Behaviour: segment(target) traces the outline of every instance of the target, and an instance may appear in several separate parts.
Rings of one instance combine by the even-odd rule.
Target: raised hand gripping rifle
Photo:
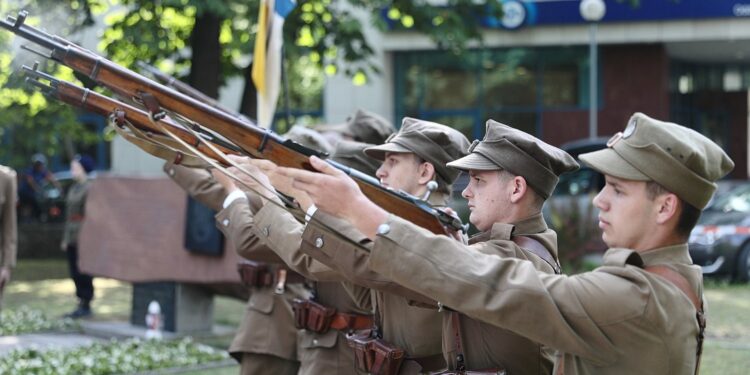
[[[27,48],[26,49],[67,66],[119,94],[146,105],[150,118],[161,121],[166,115],[165,109],[213,131],[228,139],[251,157],[270,160],[280,166],[313,170],[308,160],[313,154],[324,159],[327,155],[297,144],[246,120],[238,118],[182,93],[151,80],[61,38],[47,33],[24,23],[27,13],[22,11],[18,16],[0,20],[0,26],[48,50],[46,54]],[[356,181],[366,196],[385,210],[438,234],[446,233],[446,228],[453,231],[463,229],[460,220],[416,197],[383,188],[376,179],[331,160],[326,161],[333,166],[345,172]]]

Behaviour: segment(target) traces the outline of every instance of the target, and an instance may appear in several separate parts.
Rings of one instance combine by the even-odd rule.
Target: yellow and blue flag
[[[252,79],[257,91],[257,117],[258,125],[268,129],[272,123],[280,90],[281,67],[282,59],[281,52],[283,41],[282,31],[285,19],[296,5],[296,0],[262,0],[260,5],[258,27],[254,49],[252,73]]]

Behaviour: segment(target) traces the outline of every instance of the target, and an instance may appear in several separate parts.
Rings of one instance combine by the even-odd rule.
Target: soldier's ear
[[[510,181],[511,185],[511,189],[510,202],[515,203],[521,201],[526,194],[530,192],[526,181],[524,177],[520,176],[514,176]]]
[[[679,212],[680,200],[674,193],[666,193],[656,197],[653,201],[655,206],[656,214],[656,222],[659,224],[663,224],[673,220],[675,221],[675,226],[679,218]]]
[[[418,168],[419,176],[418,180],[419,184],[427,184],[428,182],[436,179],[436,172],[433,164],[428,162],[422,162]]]

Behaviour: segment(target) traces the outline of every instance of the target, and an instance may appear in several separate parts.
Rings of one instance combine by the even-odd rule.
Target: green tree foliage
[[[94,144],[99,138],[99,134],[78,121],[78,114],[76,110],[55,100],[49,100],[40,93],[29,89],[25,84],[21,65],[30,65],[36,60],[40,59],[20,50],[21,41],[13,39],[12,34],[2,31],[0,35],[0,110],[2,114],[0,118],[0,162],[18,169],[22,169],[30,164],[30,155],[40,152],[50,156],[59,155],[64,160],[69,159],[78,151],[77,146]],[[91,22],[87,15],[74,10],[84,5],[74,1],[39,0],[35,2],[22,4],[30,13],[56,15],[45,20],[45,27],[60,33],[70,33]],[[41,61],[43,70],[64,79],[77,82],[70,69]],[[11,2],[0,2],[0,14],[5,15],[18,9],[19,4]],[[40,17],[30,17],[27,22],[38,27],[42,22]]]
[[[0,13],[5,14],[24,8],[34,17],[29,22],[43,18],[45,28],[65,37],[91,24],[98,15],[106,14],[106,28],[101,35],[100,50],[115,62],[131,68],[136,61],[145,61],[184,80],[209,95],[216,96],[220,87],[231,77],[242,76],[246,82],[241,109],[252,117],[254,110],[255,93],[249,75],[254,40],[257,30],[258,0],[11,0],[0,3]],[[354,84],[365,84],[369,76],[379,71],[370,42],[363,31],[363,22],[371,22],[381,29],[411,30],[430,36],[439,47],[459,54],[472,42],[481,43],[480,16],[500,17],[502,12],[500,1],[450,0],[440,7],[423,0],[298,0],[298,5],[288,17],[284,31],[285,55],[290,68],[291,98],[294,106],[309,105],[310,90],[321,87],[322,80],[305,78],[304,74],[324,72],[330,75],[341,73],[352,78]],[[9,50],[9,33],[0,33],[0,81],[5,87],[0,90],[4,115],[0,120],[1,140],[14,146],[0,149],[0,159],[14,166],[31,153],[41,151],[49,155],[75,152],[73,144],[95,141],[98,136],[77,123],[75,111],[22,88],[21,79],[16,72],[18,66],[10,67],[9,56],[18,52]],[[64,67],[50,70],[71,76]]]

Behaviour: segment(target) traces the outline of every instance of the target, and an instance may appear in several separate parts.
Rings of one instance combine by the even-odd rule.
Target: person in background
[[[75,284],[76,295],[79,300],[77,308],[65,316],[75,319],[91,316],[92,312],[90,304],[94,296],[93,276],[81,273],[78,267],[78,233],[85,217],[85,205],[87,193],[89,186],[89,174],[95,169],[95,161],[88,155],[76,155],[71,162],[71,173],[75,182],[70,187],[66,196],[65,213],[65,223],[61,249],[67,253],[70,275]]]
[[[45,184],[52,184],[62,192],[60,184],[46,167],[47,161],[46,157],[41,153],[36,153],[31,157],[32,165],[23,172],[18,191],[22,218],[26,219],[39,218],[42,212],[39,200],[39,196],[42,192]]]
[[[9,283],[11,276],[11,268],[15,266],[17,249],[17,223],[16,216],[17,186],[16,172],[12,169],[8,167],[0,165],[0,311],[2,308],[2,297],[5,286]]]

